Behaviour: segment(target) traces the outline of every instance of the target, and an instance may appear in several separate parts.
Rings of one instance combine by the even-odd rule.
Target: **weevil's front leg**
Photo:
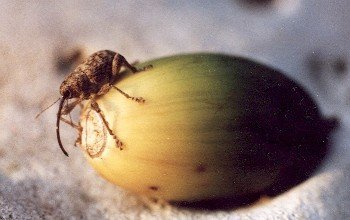
[[[73,123],[72,121],[66,119],[61,116],[60,120],[64,122],[74,128],[78,130],[78,132],[81,132],[82,131],[82,127]]]
[[[80,99],[77,99],[71,103],[64,105],[61,112],[60,120],[64,122],[69,125],[78,130],[78,132],[81,132],[82,129],[81,126],[77,125],[72,122],[72,120],[68,120],[62,117],[64,115],[68,115],[76,106],[82,102],[82,99],[78,98]]]
[[[81,103],[83,101],[81,100],[83,99],[79,98],[77,99],[71,103],[64,105],[62,110],[61,115],[68,115],[76,106],[77,105]]]
[[[117,147],[121,150],[123,149],[123,144],[117,137],[113,132],[109,126],[108,122],[106,120],[104,115],[99,106],[94,97],[89,101],[91,101],[91,105],[92,109],[94,109],[100,116],[110,135],[115,139]]]

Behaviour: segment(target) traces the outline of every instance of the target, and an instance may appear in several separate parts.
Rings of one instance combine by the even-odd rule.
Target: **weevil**
[[[92,54],[81,64],[76,67],[75,70],[68,75],[61,84],[59,89],[61,96],[56,102],[60,101],[57,114],[56,129],[57,140],[60,148],[67,157],[69,155],[63,146],[60,136],[60,122],[61,120],[75,128],[81,133],[81,127],[73,123],[73,122],[62,117],[63,115],[67,115],[79,104],[85,100],[90,100],[91,108],[97,112],[100,116],[109,133],[116,141],[117,147],[122,148],[123,143],[119,140],[110,128],[96,100],[98,96],[106,94],[111,88],[115,89],[127,98],[140,103],[146,102],[142,97],[134,97],[129,95],[113,85],[116,82],[120,79],[122,75],[120,70],[123,66],[135,73],[145,70],[151,67],[151,66],[144,67],[143,69],[138,69],[129,63],[121,54],[108,50],[102,50]],[[68,104],[68,99],[76,99],[72,102]]]

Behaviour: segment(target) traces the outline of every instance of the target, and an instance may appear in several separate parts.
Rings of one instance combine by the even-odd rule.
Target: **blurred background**
[[[9,219],[69,219],[139,219],[158,218],[205,219],[209,218],[258,219],[282,218],[287,219],[350,219],[350,147],[350,79],[349,68],[350,2],[346,0],[331,1],[325,0],[268,0],[174,1],[159,0],[139,1],[79,1],[12,1],[0,0],[0,118],[0,218]],[[191,210],[172,208],[155,213],[150,211],[134,196],[102,179],[89,167],[79,149],[72,147],[77,134],[70,127],[62,126],[62,139],[71,156],[67,159],[58,148],[55,134],[56,106],[46,111],[39,119],[35,120],[35,115],[59,97],[59,87],[65,76],[87,55],[102,49],[118,51],[130,61],[141,61],[173,54],[204,51],[217,52],[247,57],[281,70],[304,86],[318,103],[324,115],[340,119],[340,127],[332,134],[331,151],[320,167],[312,177],[294,188],[262,204],[230,210],[212,212],[203,210]]]

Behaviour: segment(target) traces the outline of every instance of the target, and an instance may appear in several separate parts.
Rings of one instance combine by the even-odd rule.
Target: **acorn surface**
[[[297,84],[279,72],[270,68],[247,59],[217,54],[190,54],[162,58],[139,64],[140,67],[152,64],[153,68],[134,74],[128,74],[114,85],[129,95],[144,98],[146,102],[140,103],[128,99],[116,90],[112,89],[97,101],[112,131],[123,144],[123,150],[118,148],[115,141],[106,128],[101,118],[90,106],[89,101],[83,109],[80,123],[83,128],[81,140],[81,146],[89,162],[98,173],[111,182],[138,194],[170,201],[196,201],[219,198],[236,197],[262,192],[283,178],[284,172],[311,160],[315,149],[326,143],[329,130],[326,120],[323,120],[314,102]]]

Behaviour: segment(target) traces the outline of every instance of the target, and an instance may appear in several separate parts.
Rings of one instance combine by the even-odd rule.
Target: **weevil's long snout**
[[[61,141],[60,134],[60,130],[59,125],[60,127],[61,114],[64,103],[67,98],[67,96],[62,96],[60,102],[58,111],[57,115],[56,128],[57,141],[58,139],[59,146],[62,151],[67,157],[69,156],[66,150],[65,150]]]

